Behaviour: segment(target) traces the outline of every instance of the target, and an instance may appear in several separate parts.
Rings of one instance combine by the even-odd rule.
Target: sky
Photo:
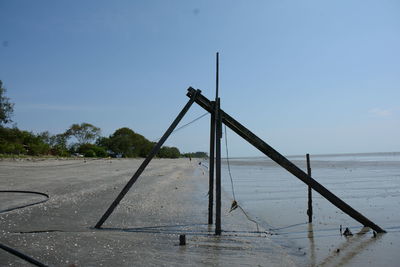
[[[198,89],[209,99],[215,98],[215,54],[220,53],[219,85],[222,109],[236,119],[277,150],[286,155],[377,152],[400,152],[400,1],[392,1],[320,1],[255,1],[210,1],[165,1],[104,1],[100,0],[60,1],[0,0],[0,78],[7,90],[7,96],[15,103],[13,119],[18,128],[38,133],[47,130],[54,134],[61,133],[74,123],[87,122],[101,128],[103,136],[108,136],[120,127],[128,127],[154,141],[163,134],[188,100],[186,93],[188,86]],[[210,116],[208,115],[176,133],[167,140],[166,145],[178,147],[181,152],[208,151]],[[263,155],[228,129],[227,134],[230,156],[258,156]],[[194,104],[182,121],[182,125],[204,114],[202,108]]]

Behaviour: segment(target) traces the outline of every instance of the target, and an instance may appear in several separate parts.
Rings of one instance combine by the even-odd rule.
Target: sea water
[[[229,159],[235,197],[241,207],[245,209],[272,237],[278,243],[293,257],[298,264],[306,266],[324,265],[329,266],[399,266],[400,256],[400,153],[388,153],[349,154],[331,155],[310,155],[311,161],[312,177],[356,210],[389,233],[374,235],[373,231],[363,226],[329,202],[316,192],[312,191],[313,209],[313,223],[308,223],[307,207],[308,199],[308,186],[274,162],[266,157],[248,158],[233,158]],[[222,180],[224,191],[232,196],[232,186],[226,158],[222,166]],[[306,172],[306,160],[305,156],[291,156],[287,158]],[[344,228],[349,228],[353,235],[348,237],[343,235]]]

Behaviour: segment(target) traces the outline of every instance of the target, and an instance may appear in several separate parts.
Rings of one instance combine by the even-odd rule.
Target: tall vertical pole
[[[220,98],[218,98],[216,104],[217,108],[216,117],[216,219],[215,234],[217,235],[221,235],[221,148],[222,128],[222,124],[220,108]]]
[[[214,174],[215,152],[215,129],[216,131],[215,113],[211,111],[211,115],[210,136],[210,141],[209,172],[209,196],[208,217],[208,223],[209,225],[213,224],[213,212],[214,190]],[[211,103],[214,107],[215,103],[216,102],[212,102]]]
[[[312,207],[312,189],[310,185],[308,187],[308,205],[307,214],[309,219],[309,223],[312,223],[313,210]],[[311,178],[311,170],[310,159],[310,155],[308,154],[306,154],[307,168],[307,173]]]
[[[220,110],[219,86],[219,54],[217,51],[216,56],[216,89],[215,110],[216,132],[216,145],[215,149],[216,155],[216,210],[215,235],[221,235],[221,149],[222,127],[222,122]]]
[[[216,56],[216,96],[215,100],[217,103],[217,99],[219,98],[219,54],[217,51]]]

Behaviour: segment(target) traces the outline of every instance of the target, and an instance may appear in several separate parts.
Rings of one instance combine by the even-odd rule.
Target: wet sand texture
[[[228,213],[231,204],[227,198],[223,200],[222,225],[223,233],[221,237],[214,236],[214,228],[207,225],[208,178],[201,166],[194,160],[153,160],[141,177],[121,202],[119,206],[99,230],[93,227],[132,175],[142,160],[48,160],[35,162],[29,161],[0,161],[1,190],[27,190],[43,192],[49,195],[50,199],[44,203],[0,214],[1,243],[14,248],[50,266],[68,266],[72,264],[79,266],[199,266],[294,266],[292,259],[265,234],[256,233],[256,225],[246,219],[245,215],[239,211]],[[9,206],[38,200],[29,195],[2,194],[2,210]],[[0,266],[30,266],[29,264],[0,249]],[[186,245],[179,247],[179,237],[182,233],[186,235]]]
[[[400,153],[383,153],[322,155],[311,156],[311,165],[313,177],[350,205],[387,231],[387,233],[374,235],[373,231],[353,219],[338,209],[317,193],[313,191],[313,224],[308,224],[307,207],[308,197],[307,186],[273,162],[265,158],[253,158],[231,159],[231,165],[236,191],[236,198],[249,214],[256,216],[258,222],[265,228],[275,233],[271,238],[286,248],[297,264],[307,266],[399,266],[400,226]],[[295,164],[305,170],[305,155],[289,157]],[[340,224],[343,233],[347,227],[352,231],[353,236],[345,236],[340,234]],[[223,185],[229,189],[230,183],[230,178],[226,174],[223,178]],[[227,168],[224,164],[222,173],[227,173]]]

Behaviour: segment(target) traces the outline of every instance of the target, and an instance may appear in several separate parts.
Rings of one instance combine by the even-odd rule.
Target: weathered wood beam
[[[221,136],[222,129],[222,125],[220,109],[220,99],[218,98],[217,97],[216,104],[215,114],[216,118],[216,144],[215,151],[216,161],[215,165],[216,173],[215,179],[216,183],[216,203],[215,234],[217,235],[221,235],[222,228],[221,227],[221,142],[222,134]]]
[[[220,110],[222,118],[222,122],[232,130],[278,164],[292,174],[316,191],[341,210],[362,224],[371,228],[377,232],[382,233],[387,232],[381,228],[336,196],[306,173],[274,149],[253,133],[229,115],[222,110]],[[195,100],[195,102],[209,112],[213,112],[211,102],[201,94],[198,94]],[[196,91],[196,90],[190,87],[189,87],[187,96],[192,98]]]
[[[152,149],[146,159],[144,160],[135,173],[124,187],[116,198],[100,219],[95,226],[95,228],[99,229],[108,218],[119,204],[126,194],[137,180],[142,173],[153,158],[157,154],[161,147],[176,127],[192,105],[198,94],[202,92],[199,90],[195,90],[191,98],[184,107],[161,138],[158,142]]]

